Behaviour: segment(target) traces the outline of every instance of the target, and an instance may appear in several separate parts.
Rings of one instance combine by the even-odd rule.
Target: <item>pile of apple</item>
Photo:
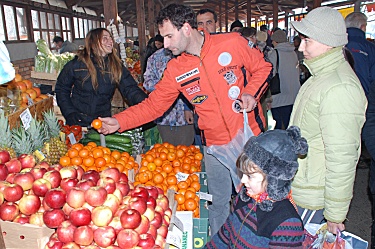
[[[133,187],[126,175],[115,168],[109,168],[99,173],[93,170],[85,172],[80,166],[64,167],[58,164],[49,166],[45,161],[37,164],[33,155],[24,154],[16,158],[11,159],[7,151],[0,151],[0,220],[23,223],[28,223],[40,226],[44,225],[57,230],[51,236],[46,246],[47,249],[74,248],[164,248],[172,211],[169,207],[169,201],[160,188],[149,186],[145,187],[141,186]]]

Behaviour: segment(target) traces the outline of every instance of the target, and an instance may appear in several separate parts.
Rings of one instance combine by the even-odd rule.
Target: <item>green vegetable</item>
[[[116,134],[109,134],[111,135],[106,135],[105,138],[106,143],[116,143],[124,145],[125,144],[130,144],[132,139],[127,136],[120,135]],[[91,139],[100,141],[100,134],[96,132],[91,132],[87,134],[87,137]]]

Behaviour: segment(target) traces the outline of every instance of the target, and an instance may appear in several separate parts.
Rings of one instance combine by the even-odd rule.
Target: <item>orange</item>
[[[110,163],[111,162],[111,158],[110,155],[106,154],[104,154],[103,157],[106,161],[106,163]]]
[[[176,184],[171,184],[173,185],[169,185],[168,188],[169,189],[170,189],[176,192],[178,191],[178,188]]]
[[[179,189],[187,189],[189,186],[187,182],[185,181],[180,181],[177,185]]]
[[[167,173],[168,173],[172,172],[173,168],[170,164],[164,164],[162,167],[163,171]]]
[[[78,156],[79,155],[79,151],[76,149],[72,148],[68,150],[68,153],[67,153],[70,158],[73,158]]]
[[[154,162],[156,166],[162,166],[163,162],[163,160],[159,157],[158,157],[154,159],[153,164]]]
[[[186,197],[185,195],[185,200],[184,205],[186,210],[189,211],[194,211],[197,207],[198,206],[196,201],[195,200],[190,198],[186,198]]]
[[[97,144],[96,143],[91,141],[92,142],[88,142],[86,146],[97,147]]]
[[[197,208],[193,211],[194,218],[199,218],[200,216],[199,207]]]
[[[74,165],[81,165],[83,161],[81,157],[78,156],[76,157],[71,158],[71,164]]]
[[[160,152],[159,156],[163,161],[166,160],[167,160],[167,153],[163,152]]]
[[[147,172],[139,172],[141,173],[137,174],[138,176],[139,182],[144,183],[145,183],[149,180],[149,176]]]
[[[115,166],[115,164],[111,162],[107,163],[106,162],[106,167],[110,168],[114,168]]]
[[[167,160],[172,162],[172,161],[176,159],[176,157],[175,153],[171,152],[170,151],[167,155]]]
[[[121,164],[125,166],[125,165],[128,163],[121,159],[120,159],[115,162]]]
[[[104,155],[104,153],[102,149],[98,148],[94,148],[92,151],[93,157],[96,158],[102,158]]]
[[[73,145],[72,144],[71,149],[75,149],[79,151],[84,147],[83,144],[79,143],[77,143]]]
[[[153,173],[151,171],[147,170],[145,171],[148,175],[149,180],[151,180],[153,177]]]
[[[176,176],[170,175],[172,176],[167,176],[166,181],[169,186],[172,185],[177,184],[177,180]]]
[[[129,158],[130,156],[131,155],[127,152],[122,152],[121,155],[121,157],[124,157]]]
[[[98,119],[94,119],[91,124],[91,126],[95,129],[100,129],[102,126],[102,121]]]
[[[121,153],[119,151],[115,150],[113,150],[111,154],[111,156],[115,158],[116,160],[120,159],[121,155]]]
[[[98,170],[96,166],[92,165],[94,166],[87,167],[87,171],[92,170],[98,171],[96,170]]]
[[[192,174],[188,177],[192,178],[193,181],[198,181],[199,183],[199,176],[196,174]]]
[[[144,172],[148,170],[147,166],[142,166],[139,168],[139,172]]]
[[[173,173],[176,174],[179,172],[181,172],[181,168],[179,167],[174,167],[173,169]]]
[[[79,151],[79,155],[81,158],[85,158],[89,156],[89,150],[88,150],[84,148]]]
[[[145,160],[150,163],[154,161],[154,157],[150,154],[148,154],[145,156]]]
[[[200,183],[196,181],[193,181],[190,185],[190,187],[192,187],[198,192],[200,189]]]
[[[196,193],[192,191],[187,189],[184,195],[186,199],[190,199],[188,198],[194,199],[196,195]]]
[[[181,193],[180,195],[179,193],[175,195],[175,199],[179,205],[180,205],[184,204],[185,200],[185,198]]]
[[[87,166],[85,167],[90,167],[94,165],[95,161],[95,159],[93,157],[89,156],[84,158],[83,159],[83,165]]]
[[[199,152],[200,153],[196,153],[194,156],[194,159],[201,161],[203,158],[203,154]]]
[[[192,160],[190,159],[192,158],[186,157],[183,158],[183,163],[190,164],[191,164]]]
[[[68,156],[64,156],[60,158],[59,162],[63,167],[71,165],[70,164],[70,157]]]
[[[180,167],[181,166],[181,162],[178,160],[176,159],[172,161],[173,168],[174,167]]]
[[[141,166],[147,167],[148,163],[149,163],[146,159],[142,159],[141,162]]]
[[[156,167],[156,164],[151,162],[149,163],[148,163],[147,167],[149,171],[155,171]]]
[[[129,159],[127,157],[121,156],[119,160],[121,160],[126,163],[127,163]]]
[[[153,177],[153,181],[155,184],[159,184],[163,182],[164,180],[164,176],[160,173],[156,173]]]
[[[182,168],[181,166],[182,170],[187,171],[189,172],[190,168],[190,164],[186,163],[184,163],[183,165],[182,163]]]
[[[125,168],[125,166],[123,164],[117,163],[115,164],[115,168],[116,168],[121,172],[123,172]]]
[[[185,156],[185,152],[181,149],[178,149],[176,152],[176,156],[179,158],[181,158]]]
[[[99,157],[95,159],[95,166],[99,168],[100,168],[106,165],[107,162],[106,161],[103,157]]]
[[[105,147],[102,148],[104,154],[106,155],[110,155],[111,154],[111,150],[109,148]]]

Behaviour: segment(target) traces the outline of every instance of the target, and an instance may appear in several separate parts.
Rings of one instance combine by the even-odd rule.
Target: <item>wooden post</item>
[[[148,24],[150,37],[155,37],[155,22],[154,5],[154,1],[152,0],[148,0]]]
[[[230,32],[229,28],[228,17],[228,0],[225,0],[225,30],[226,32]]]
[[[143,67],[142,63],[144,63],[144,54],[146,46],[145,27],[145,7],[144,0],[137,0],[136,3],[137,23],[138,32],[139,50],[140,54],[141,68]]]
[[[273,31],[277,26],[278,28],[278,2],[277,0],[273,0]]]
[[[238,2],[238,0],[235,0],[234,4],[235,10],[235,20],[238,20],[239,18]]]
[[[354,11],[356,12],[360,12],[360,8],[361,4],[362,1],[360,0],[358,0],[354,2]]]
[[[219,32],[222,32],[222,1],[219,1],[219,10],[218,17],[219,19],[218,18],[219,28]]]
[[[115,19],[114,20],[113,24],[117,26],[117,21],[118,11],[117,0],[103,0],[104,13],[105,21],[105,25],[108,26],[109,24],[111,19]]]
[[[288,19],[289,13],[287,9],[285,12],[285,18],[284,16],[285,20],[285,29],[287,33],[287,38],[289,36],[289,32],[288,28],[289,20]]]
[[[313,0],[313,9],[314,9],[321,6],[322,0]]]
[[[251,17],[252,19],[251,12],[251,0],[247,0],[247,26],[250,27],[251,27]]]

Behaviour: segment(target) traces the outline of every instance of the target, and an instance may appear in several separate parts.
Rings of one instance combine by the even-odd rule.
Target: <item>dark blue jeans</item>
[[[289,105],[287,106],[278,107],[274,108],[271,108],[271,110],[273,118],[276,122],[275,128],[273,129],[285,129],[288,127],[290,119],[290,117],[293,107],[293,105]]]

